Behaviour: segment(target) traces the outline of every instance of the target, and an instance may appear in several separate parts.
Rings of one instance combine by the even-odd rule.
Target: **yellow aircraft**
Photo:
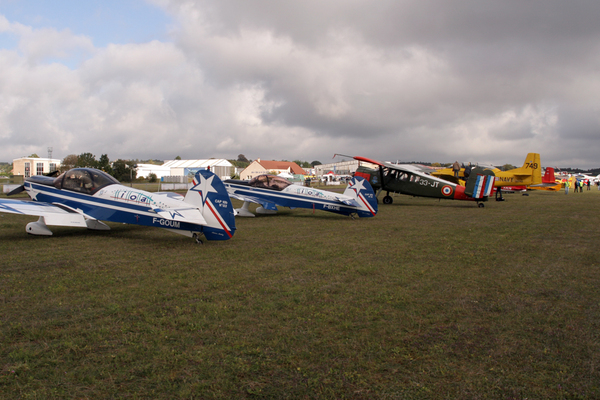
[[[484,167],[484,169],[491,169],[496,177],[494,184],[495,187],[517,186],[525,186],[542,185],[542,179],[540,157],[539,153],[528,153],[524,163],[522,167],[504,171],[494,167]],[[454,175],[452,168],[447,168],[431,172],[431,175],[447,180],[458,183]],[[465,180],[465,169],[463,166],[459,172],[459,179]],[[469,168],[467,168],[467,178],[469,173]]]

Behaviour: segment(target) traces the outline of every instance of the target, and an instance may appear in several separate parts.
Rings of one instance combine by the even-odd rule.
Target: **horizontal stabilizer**
[[[360,205],[356,200],[352,199],[342,198],[338,197],[337,200],[346,205],[354,207],[360,207]]]
[[[183,222],[187,222],[196,224],[205,225],[206,221],[198,208],[193,208],[188,207],[184,208],[171,208],[167,209],[153,208],[152,211],[156,212],[159,216],[165,219],[170,220]]]

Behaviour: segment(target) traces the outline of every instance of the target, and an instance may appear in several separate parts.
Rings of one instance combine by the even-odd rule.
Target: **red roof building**
[[[293,175],[305,175],[308,173],[295,162],[283,161],[275,161],[258,159],[254,161],[245,169],[240,174],[240,179],[246,180],[247,179],[251,179],[262,174],[272,174],[276,175],[283,172],[286,172]]]

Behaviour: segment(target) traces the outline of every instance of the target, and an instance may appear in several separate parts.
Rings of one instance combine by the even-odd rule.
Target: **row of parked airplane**
[[[349,216],[374,217],[378,210],[377,193],[385,191],[384,204],[392,203],[391,192],[414,196],[475,201],[481,207],[496,187],[504,186],[508,183],[531,186],[543,185],[538,154],[530,153],[522,168],[504,172],[490,168],[475,167],[469,172],[461,169],[458,179],[444,170],[436,171],[421,166],[394,164],[357,156],[353,158],[369,166],[360,165],[343,194],[294,184],[281,177],[265,174],[248,181],[230,179],[223,181],[209,170],[201,170],[196,173],[191,187],[184,196],[167,192],[149,192],[122,185],[110,175],[100,170],[88,168],[74,168],[58,176],[33,176],[26,179],[23,185],[12,191],[8,196],[26,191],[30,199],[0,199],[0,212],[37,216],[38,220],[27,224],[26,232],[33,235],[53,235],[48,226],[85,227],[92,230],[110,230],[103,221],[158,227],[194,238],[199,243],[205,240],[228,240],[236,233],[235,216],[255,216],[249,210],[249,202],[261,205],[254,212],[261,214],[277,213],[277,207],[304,208],[327,211]],[[231,198],[243,201],[242,208],[233,210]]]

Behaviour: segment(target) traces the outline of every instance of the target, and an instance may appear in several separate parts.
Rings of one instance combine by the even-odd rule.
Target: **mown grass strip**
[[[382,398],[599,398],[600,312],[598,238],[600,191],[575,194],[531,192],[529,197],[513,194],[503,203],[490,202],[481,210],[471,203],[434,200],[397,196],[392,206],[381,205],[378,217],[356,220],[313,210],[283,210],[279,215],[237,220],[238,228],[233,240],[196,245],[189,239],[157,229],[112,224],[110,233],[53,227],[54,237],[28,237],[23,226],[33,218],[0,213],[0,393],[7,398]]]

